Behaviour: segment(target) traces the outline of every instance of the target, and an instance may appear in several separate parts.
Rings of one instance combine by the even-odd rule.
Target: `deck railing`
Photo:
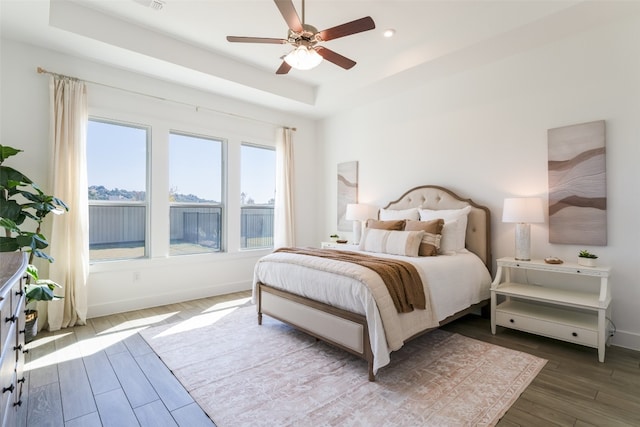
[[[110,203],[89,205],[89,242],[93,259],[103,259],[122,258],[122,255],[109,255],[108,249],[139,248],[136,257],[144,256],[146,229],[146,206],[127,203]],[[222,231],[224,210],[222,206],[175,205],[170,207],[170,246],[181,246],[180,253],[223,251]],[[273,206],[265,205],[246,205],[241,207],[241,250],[273,247],[273,227],[274,223]]]

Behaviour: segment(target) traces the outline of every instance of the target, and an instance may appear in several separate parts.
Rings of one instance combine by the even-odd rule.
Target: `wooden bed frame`
[[[257,293],[258,323],[262,325],[262,315],[265,314],[290,325],[310,335],[343,349],[368,361],[369,380],[374,382],[373,361],[374,357],[370,346],[367,322],[365,316],[334,307],[327,304],[284,291],[262,283],[257,283]],[[434,210],[451,209],[458,209],[471,206],[468,220],[466,238],[466,248],[480,257],[491,273],[490,210],[475,203],[470,199],[464,199],[448,189],[438,186],[426,185],[413,188],[394,201],[388,204],[385,209],[403,210],[415,207]],[[488,305],[489,298],[442,320],[440,326]],[[429,329],[414,335],[412,339],[433,329]]]

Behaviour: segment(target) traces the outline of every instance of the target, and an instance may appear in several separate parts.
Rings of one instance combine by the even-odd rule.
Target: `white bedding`
[[[408,338],[423,330],[437,326],[439,321],[489,297],[490,274],[480,259],[474,254],[469,252],[431,257],[409,257],[381,254],[371,255],[408,261],[415,265],[425,286],[425,294],[432,310],[415,310],[409,313],[397,314],[389,296],[379,290],[386,288],[380,277],[371,270],[356,264],[290,253],[276,252],[259,259],[254,271],[254,303],[256,295],[256,283],[259,282],[366,316],[374,359],[373,373],[390,362],[390,352],[399,349]]]

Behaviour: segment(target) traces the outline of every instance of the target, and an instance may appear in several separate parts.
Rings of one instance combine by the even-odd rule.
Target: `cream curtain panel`
[[[295,239],[293,189],[294,170],[293,165],[292,130],[288,128],[278,128],[276,135],[276,183],[274,217],[274,248],[293,246],[295,245]]]
[[[48,302],[48,329],[52,331],[86,323],[87,307],[86,287],[89,267],[88,202],[86,160],[86,130],[88,118],[86,87],[84,82],[55,75],[50,77],[50,135],[53,153],[52,176],[53,189],[52,193],[65,202],[69,208],[69,213],[54,216],[52,224],[50,254],[55,260],[49,267],[49,277],[63,287],[61,294],[64,299]]]

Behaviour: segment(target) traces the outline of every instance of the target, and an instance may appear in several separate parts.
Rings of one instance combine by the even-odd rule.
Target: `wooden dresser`
[[[26,394],[25,379],[23,372],[24,366],[25,326],[25,296],[24,292],[25,272],[28,263],[26,253],[16,252],[0,253],[0,386],[2,394],[0,396],[0,426],[5,427],[23,425],[22,416],[25,412],[21,407],[24,400],[23,390]]]

